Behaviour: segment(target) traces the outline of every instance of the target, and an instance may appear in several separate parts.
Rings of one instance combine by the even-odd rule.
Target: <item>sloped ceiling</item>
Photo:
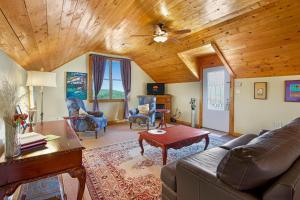
[[[237,77],[249,77],[300,74],[300,15],[299,1],[292,0],[155,0],[63,0],[0,0],[0,48],[26,69],[37,70],[43,67],[47,72],[56,68],[78,56],[90,51],[94,51],[124,55],[130,57],[135,61],[157,82],[179,82],[194,81],[198,79],[177,55],[179,53],[208,44],[213,41],[218,45]],[[168,27],[174,29],[191,28],[192,32],[179,38],[177,42],[168,42],[161,44],[148,45],[152,38],[134,38],[129,36],[133,34],[152,34],[154,23],[165,22]]]

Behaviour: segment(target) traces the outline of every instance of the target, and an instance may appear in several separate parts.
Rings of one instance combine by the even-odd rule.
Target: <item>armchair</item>
[[[132,128],[132,124],[134,123],[141,124],[145,124],[147,125],[147,129],[149,129],[149,125],[155,126],[155,121],[156,103],[156,97],[154,96],[139,96],[138,99],[139,105],[142,105],[149,104],[149,112],[146,114],[142,114],[138,112],[140,111],[136,108],[129,110],[129,118],[130,128]]]
[[[106,130],[107,124],[107,120],[105,116],[104,117],[103,112],[97,112],[87,111],[84,104],[82,100],[73,98],[71,98],[66,100],[68,110],[69,114],[69,117],[64,118],[66,119],[70,119],[72,127],[76,133],[77,132],[94,131],[95,131],[95,136],[97,140],[99,130],[104,129],[104,133]],[[80,108],[85,111],[88,115],[80,115],[79,112]]]

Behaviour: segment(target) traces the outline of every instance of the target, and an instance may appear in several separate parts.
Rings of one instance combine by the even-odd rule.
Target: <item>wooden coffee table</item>
[[[162,148],[163,165],[165,165],[167,160],[167,150],[171,148],[175,149],[179,149],[199,142],[203,139],[205,139],[205,145],[204,150],[206,150],[208,146],[209,142],[209,131],[205,131],[198,129],[182,125],[176,125],[178,126],[174,126],[167,128],[161,129],[167,131],[165,134],[159,134],[161,135],[147,133],[149,132],[148,131],[144,131],[139,133],[139,143],[141,148],[141,152],[142,156],[144,153],[143,140],[144,140],[152,146]]]

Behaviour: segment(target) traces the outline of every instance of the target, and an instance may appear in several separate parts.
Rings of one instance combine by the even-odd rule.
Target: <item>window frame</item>
[[[110,61],[109,68],[110,68],[109,79],[109,95],[110,95],[108,99],[98,99],[98,102],[123,102],[125,101],[125,97],[124,99],[112,99],[112,81],[113,83],[112,76],[112,61],[119,61],[120,63],[121,59],[119,58],[115,58],[109,57],[105,59]],[[93,83],[92,61],[92,55],[90,55],[89,58],[89,67],[88,78],[89,98],[89,102],[93,102],[94,100],[93,87],[92,89]]]

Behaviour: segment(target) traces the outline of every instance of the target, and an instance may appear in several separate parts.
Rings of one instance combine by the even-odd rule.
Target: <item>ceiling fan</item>
[[[167,31],[167,29],[163,23],[159,23],[155,25],[154,26],[154,34],[150,35],[131,35],[131,37],[151,37],[154,39],[147,45],[152,45],[154,42],[159,43],[163,43],[167,41],[167,40],[176,41],[177,41],[175,37],[168,37],[171,35],[177,35],[189,33],[192,31],[189,29],[175,30],[171,30]]]

